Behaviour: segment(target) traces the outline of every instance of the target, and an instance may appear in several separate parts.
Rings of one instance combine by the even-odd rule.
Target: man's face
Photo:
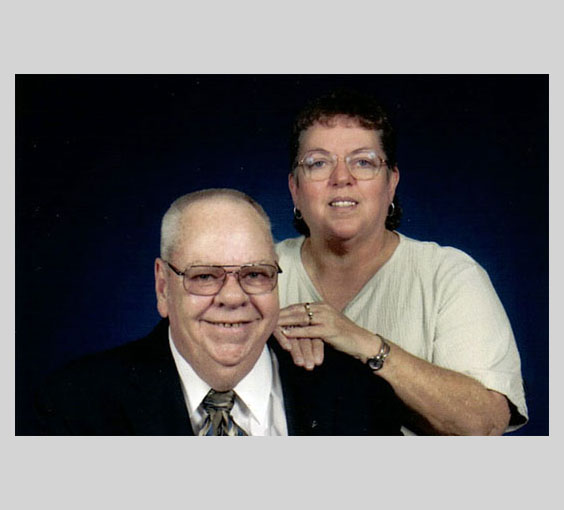
[[[158,308],[162,316],[169,318],[173,340],[178,350],[200,376],[217,390],[230,389],[251,370],[261,353],[266,341],[274,329],[278,319],[279,305],[277,288],[267,294],[247,295],[239,284],[235,275],[227,275],[223,286],[217,294],[212,296],[191,295],[183,287],[183,278],[173,273],[161,259],[157,259],[155,267]],[[169,262],[182,271],[190,265],[240,265],[252,263],[264,263],[275,264],[276,259],[271,239],[264,223],[257,213],[250,205],[218,198],[195,202],[184,211],[180,241]]]

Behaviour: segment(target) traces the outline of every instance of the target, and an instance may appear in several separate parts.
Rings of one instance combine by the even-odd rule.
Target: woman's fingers
[[[296,365],[301,366],[309,370],[313,370],[316,365],[320,365],[323,360],[323,347],[321,346],[321,356],[320,353],[320,346],[318,345],[324,343],[318,339],[314,340],[307,338],[309,339],[289,339],[292,346],[291,351],[290,351],[294,362]]]
[[[281,327],[282,332],[286,337],[303,339],[310,338],[323,338],[323,326],[292,326],[288,327]]]
[[[318,323],[320,318],[319,314],[321,313],[323,309],[320,303],[300,303],[302,304],[291,305],[280,310],[279,319],[279,325],[284,326],[300,325],[302,326],[314,324]]]
[[[300,341],[295,339],[290,339],[291,347],[290,352],[294,362],[298,366],[304,366],[304,358],[300,344]]]
[[[279,327],[277,327],[273,332],[274,337],[275,337],[282,348],[288,351],[291,351],[292,347],[292,343],[290,341],[283,333]]]
[[[323,364],[324,354],[324,350],[323,341],[319,339],[301,338],[288,338],[277,328],[273,333],[282,348],[290,352],[294,362],[297,366],[302,366],[311,371],[316,366]]]
[[[316,313],[318,320],[322,318],[318,315],[321,311],[318,303],[314,304],[310,303],[300,303],[283,308],[280,312],[278,327],[275,331],[274,334],[280,344],[284,349],[289,350],[296,365],[304,367],[309,370],[313,370],[314,367],[322,364],[324,359],[324,343],[321,339],[323,327],[321,323],[316,321]]]
[[[312,341],[313,355],[315,365],[319,366],[323,363],[324,357],[324,342],[320,339],[313,339]]]
[[[330,344],[335,349],[357,358],[369,344],[371,349],[374,339],[374,334],[360,327],[333,307],[325,303],[318,302],[316,303],[303,303],[289,306],[281,310],[280,317],[278,324],[282,332],[292,343],[292,354],[297,364],[313,368],[312,364],[319,365],[323,363],[324,351],[324,343]]]
[[[313,353],[312,340],[308,338],[309,339],[302,339],[298,341],[301,351],[304,362],[303,366],[308,370],[312,370],[315,366],[314,354]]]

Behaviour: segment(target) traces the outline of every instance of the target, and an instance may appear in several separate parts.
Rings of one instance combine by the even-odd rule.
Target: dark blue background
[[[306,99],[340,85],[352,86],[376,94],[388,109],[398,128],[400,180],[398,192],[405,214],[400,231],[410,237],[458,247],[471,255],[487,270],[511,320],[521,355],[531,421],[515,435],[548,435],[548,75],[384,75],[332,76],[252,75],[43,76],[21,75],[16,77],[16,433],[27,434],[30,396],[45,374],[61,364],[84,353],[111,347],[146,334],[159,319],[153,287],[153,262],[159,251],[159,221],[171,202],[183,193],[206,187],[236,187],[254,196],[270,214],[276,239],[297,235],[291,226],[292,205],[287,186],[287,139],[292,118]]]

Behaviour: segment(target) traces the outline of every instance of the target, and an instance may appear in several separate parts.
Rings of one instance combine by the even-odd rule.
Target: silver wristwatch
[[[376,335],[381,339],[382,343],[381,349],[377,355],[367,360],[367,363],[370,369],[374,371],[380,370],[383,366],[385,361],[389,354],[390,350],[390,346],[385,339],[381,335]]]

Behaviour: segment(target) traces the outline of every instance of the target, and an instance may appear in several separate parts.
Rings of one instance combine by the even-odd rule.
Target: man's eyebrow
[[[267,258],[251,261],[245,262],[241,264],[231,264],[217,263],[206,261],[195,261],[187,264],[183,267],[200,266],[222,266],[237,267],[246,265],[259,264],[271,264],[277,261],[274,256],[273,258]]]

